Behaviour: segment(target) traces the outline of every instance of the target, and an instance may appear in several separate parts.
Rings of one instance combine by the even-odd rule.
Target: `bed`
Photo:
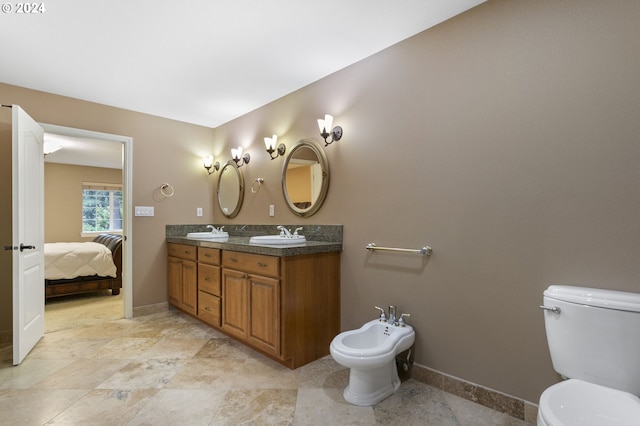
[[[100,234],[94,238],[92,242],[70,243],[45,243],[45,298],[49,298],[74,294],[104,290],[111,290],[112,295],[118,295],[122,286],[122,236],[110,234]]]

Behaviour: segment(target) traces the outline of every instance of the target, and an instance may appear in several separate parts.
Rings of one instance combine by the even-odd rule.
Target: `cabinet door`
[[[248,275],[244,273],[223,268],[222,277],[222,329],[231,334],[245,340],[247,339],[248,315]]]
[[[280,345],[279,284],[279,280],[260,276],[250,275],[248,279],[249,283],[250,316],[249,325],[249,342],[256,347],[266,352],[276,355],[280,355]]]
[[[182,261],[174,257],[168,257],[167,277],[168,295],[168,302],[177,307],[180,307],[181,303],[182,283]]]
[[[196,316],[197,310],[197,270],[195,262],[182,260],[182,278],[181,309]]]

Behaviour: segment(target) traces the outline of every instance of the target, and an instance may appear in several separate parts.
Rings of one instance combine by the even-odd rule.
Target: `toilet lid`
[[[628,393],[575,379],[570,379],[552,386],[545,390],[541,396],[539,410],[545,422],[550,425],[577,426],[638,426],[640,422],[640,398]]]

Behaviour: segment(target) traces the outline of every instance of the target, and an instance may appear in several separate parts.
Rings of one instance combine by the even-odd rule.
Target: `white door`
[[[19,364],[36,344],[44,333],[44,178],[43,129],[17,105],[12,105],[12,190],[13,298],[13,365]]]

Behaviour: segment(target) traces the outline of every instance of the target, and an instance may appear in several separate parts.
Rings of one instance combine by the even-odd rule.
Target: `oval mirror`
[[[234,217],[240,212],[244,197],[244,182],[242,174],[235,162],[230,160],[222,169],[218,178],[217,195],[219,207],[225,217],[230,218]]]
[[[282,181],[282,187],[285,200],[291,211],[300,216],[310,216],[318,211],[325,199],[329,184],[329,164],[325,153],[320,144],[311,139],[304,139],[289,152],[283,166]]]

